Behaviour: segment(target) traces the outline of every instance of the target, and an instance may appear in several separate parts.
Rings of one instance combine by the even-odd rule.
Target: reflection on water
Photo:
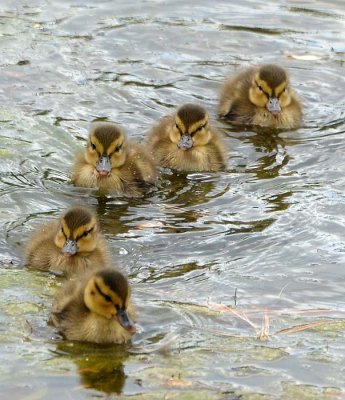
[[[341,369],[344,362],[344,231],[345,225],[344,164],[344,45],[342,41],[345,17],[342,0],[289,1],[245,0],[234,3],[225,0],[190,2],[176,1],[116,2],[78,0],[18,2],[1,1],[0,152],[0,390],[4,398],[21,399],[113,397],[213,399],[286,398],[334,399],[344,397]],[[56,218],[68,205],[85,203],[96,211],[111,248],[114,265],[122,267],[131,280],[135,305],[138,311],[138,332],[128,346],[100,346],[65,342],[48,323],[50,303],[62,279],[22,268],[22,248],[33,229],[45,220]],[[158,187],[142,199],[101,197],[93,190],[73,187],[69,182],[72,159],[84,144],[91,121],[106,120],[120,124],[132,139],[143,142],[150,128],[179,105],[190,101],[205,105],[215,125],[225,133],[229,157],[227,168],[219,173],[185,174],[162,169]],[[258,63],[278,63],[287,68],[306,109],[303,127],[297,131],[273,132],[269,130],[234,127],[216,118],[217,96],[223,80],[241,66]],[[269,341],[256,339],[269,325]]]
[[[188,263],[183,265],[175,265],[171,268],[165,268],[164,271],[158,271],[152,272],[148,278],[141,280],[142,283],[156,282],[162,279],[168,279],[172,278],[177,277],[183,278],[184,275],[189,273],[192,271],[200,271],[202,275],[204,270],[207,270],[211,267],[208,265],[199,265],[196,263]]]
[[[109,394],[114,393],[121,394],[126,378],[123,364],[128,357],[128,354],[124,346],[101,346],[71,342],[59,342],[54,352],[68,358],[74,362],[78,373],[80,377],[80,383],[84,388],[93,389]]]
[[[257,154],[263,153],[262,157],[258,158],[257,165],[248,170],[251,172],[255,172],[258,179],[265,179],[274,178],[282,174],[282,170],[289,161],[290,157],[287,153],[285,146],[284,139],[272,134],[267,135],[266,133],[252,136],[247,140],[254,145]]]

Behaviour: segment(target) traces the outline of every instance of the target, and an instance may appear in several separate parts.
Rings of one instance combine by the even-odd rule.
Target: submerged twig
[[[29,329],[29,334],[32,334],[33,330],[32,324],[26,319],[25,321]]]
[[[332,324],[337,322],[339,321],[332,321],[326,320],[328,321],[320,321],[307,324],[299,325],[296,326],[292,328],[289,328],[281,330],[275,333],[277,335],[282,335],[294,333],[309,329],[327,324]]]
[[[336,308],[336,309],[327,308],[298,310],[284,308],[284,309],[269,310],[260,308],[247,309],[246,312],[240,310],[236,307],[229,306],[219,303],[212,303],[208,301],[206,304],[191,303],[175,301],[171,301],[169,302],[183,306],[189,306],[199,308],[200,310],[205,309],[212,312],[223,313],[230,313],[248,324],[255,330],[257,337],[261,340],[268,340],[271,335],[281,335],[294,333],[326,324],[331,324],[338,323],[340,320],[329,321],[331,320],[314,322],[297,326],[290,328],[283,329],[273,334],[269,334],[270,320],[268,313],[276,319],[280,317],[289,316],[294,316],[304,314],[327,314],[334,313],[345,314],[345,309]],[[252,314],[263,315],[261,329],[253,322],[249,318],[246,314],[254,315]],[[216,334],[228,336],[237,336],[239,335],[229,334],[225,332],[217,331]],[[145,348],[143,352],[151,352],[151,351]],[[152,351],[157,351],[156,349]]]
[[[278,296],[278,298],[281,298],[281,296],[284,290],[284,289],[291,283],[289,282],[285,284],[280,291],[280,292]]]
[[[261,330],[259,333],[258,338],[263,341],[265,341],[269,339],[269,317],[267,313],[267,311],[265,311],[265,313],[263,317],[262,326]]]
[[[252,327],[256,330],[257,330],[257,326],[251,321],[249,319],[244,313],[240,311],[236,308],[227,306],[221,304],[213,303],[207,303],[207,308],[212,311],[226,312],[230,312],[236,316],[237,317],[246,322]]]
[[[233,297],[234,299],[234,306],[238,305],[237,304],[237,288],[235,288],[235,292]]]

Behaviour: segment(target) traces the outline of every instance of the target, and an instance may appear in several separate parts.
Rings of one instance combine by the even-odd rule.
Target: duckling
[[[112,123],[103,122],[92,124],[86,148],[84,151],[77,156],[72,172],[71,182],[76,186],[94,188],[99,188],[101,192],[134,197],[138,197],[144,195],[148,188],[153,186],[157,178],[157,172],[155,163],[147,150],[144,146],[127,141],[124,132],[116,125]]]
[[[66,339],[99,343],[122,343],[128,341],[136,330],[133,321],[135,314],[130,298],[131,293],[129,284],[125,276],[118,271],[112,268],[105,268],[97,271],[89,272],[75,279],[68,281],[57,294],[52,306],[51,317],[52,322],[59,330]]]
[[[164,117],[157,126],[153,128],[149,136],[148,140],[153,156],[160,166],[182,171],[217,171],[223,168],[226,163],[226,156],[225,145],[219,132],[210,125],[207,111],[203,107],[193,104],[185,104],[178,108],[174,115]]]
[[[248,68],[226,81],[221,92],[218,112],[220,116],[226,118],[235,124],[256,125],[279,129],[296,129],[301,125],[302,115],[302,104],[298,97],[290,85],[288,76],[286,70],[279,66],[268,64],[260,66]]]
[[[69,277],[89,269],[98,269],[103,267],[109,263],[108,249],[104,237],[99,231],[99,224],[96,215],[90,210],[83,206],[73,206],[62,215],[58,221],[53,221],[43,225],[34,232],[26,248],[25,256],[27,265],[31,267],[46,271],[57,273],[62,273]]]

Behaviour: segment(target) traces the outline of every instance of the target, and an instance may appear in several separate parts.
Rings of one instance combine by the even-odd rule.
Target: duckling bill
[[[58,221],[53,221],[39,227],[32,235],[27,245],[25,255],[27,265],[34,268],[55,273],[61,273],[70,276],[83,272],[89,269],[96,269],[101,268],[109,263],[108,249],[104,238],[99,229],[99,223],[95,214],[89,208],[82,206],[75,206],[70,208],[60,217]]]
[[[157,126],[152,129],[148,139],[152,154],[156,161],[160,166],[182,171],[217,171],[225,167],[226,161],[226,155],[225,146],[221,134],[210,125],[208,113],[203,107],[193,104],[185,104],[178,108],[175,114],[171,116],[164,117]]]
[[[279,66],[269,64],[256,67],[252,67],[245,69],[226,81],[223,86],[221,92],[218,111],[219,115],[227,119],[234,124],[255,125],[279,129],[295,129],[300,127],[302,119],[302,105],[297,95],[292,88],[286,70]]]
[[[112,268],[104,268],[96,272],[86,273],[76,279],[68,281],[57,294],[52,306],[51,317],[53,323],[59,330],[66,339],[71,340],[84,341],[98,343],[122,343],[127,342],[136,331],[134,323],[135,314],[134,309],[131,303],[131,292],[129,284],[126,277],[120,272]]]
[[[72,171],[71,181],[76,186],[82,187],[97,188],[103,193],[107,194],[122,195],[132,197],[139,197],[143,195],[155,184],[157,177],[156,165],[145,146],[133,143],[128,141],[122,129],[112,123],[103,122],[92,124],[85,151],[81,152],[76,159]]]

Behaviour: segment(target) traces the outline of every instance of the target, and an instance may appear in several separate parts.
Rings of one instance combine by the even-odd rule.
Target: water
[[[23,399],[86,398],[199,399],[338,399],[345,397],[344,370],[345,361],[344,278],[345,186],[344,43],[345,14],[343,1],[191,1],[48,1],[1,0],[0,153],[0,299],[0,398]],[[116,263],[129,275],[138,312],[139,331],[128,346],[101,346],[65,342],[48,322],[51,301],[62,280],[46,274],[23,269],[22,248],[31,231],[39,224],[60,214],[68,205],[83,201],[96,209]],[[104,119],[121,124],[130,137],[142,142],[153,123],[183,102],[197,102],[207,106],[214,124],[225,131],[230,158],[226,172],[211,174],[163,174],[159,189],[140,201],[117,198],[102,202],[90,191],[70,186],[69,173],[74,154],[83,146],[91,120]],[[276,134],[234,129],[216,119],[217,96],[222,80],[239,66],[272,61],[288,67],[293,84],[305,104],[305,122],[300,130]],[[269,340],[257,339],[261,329]]]

